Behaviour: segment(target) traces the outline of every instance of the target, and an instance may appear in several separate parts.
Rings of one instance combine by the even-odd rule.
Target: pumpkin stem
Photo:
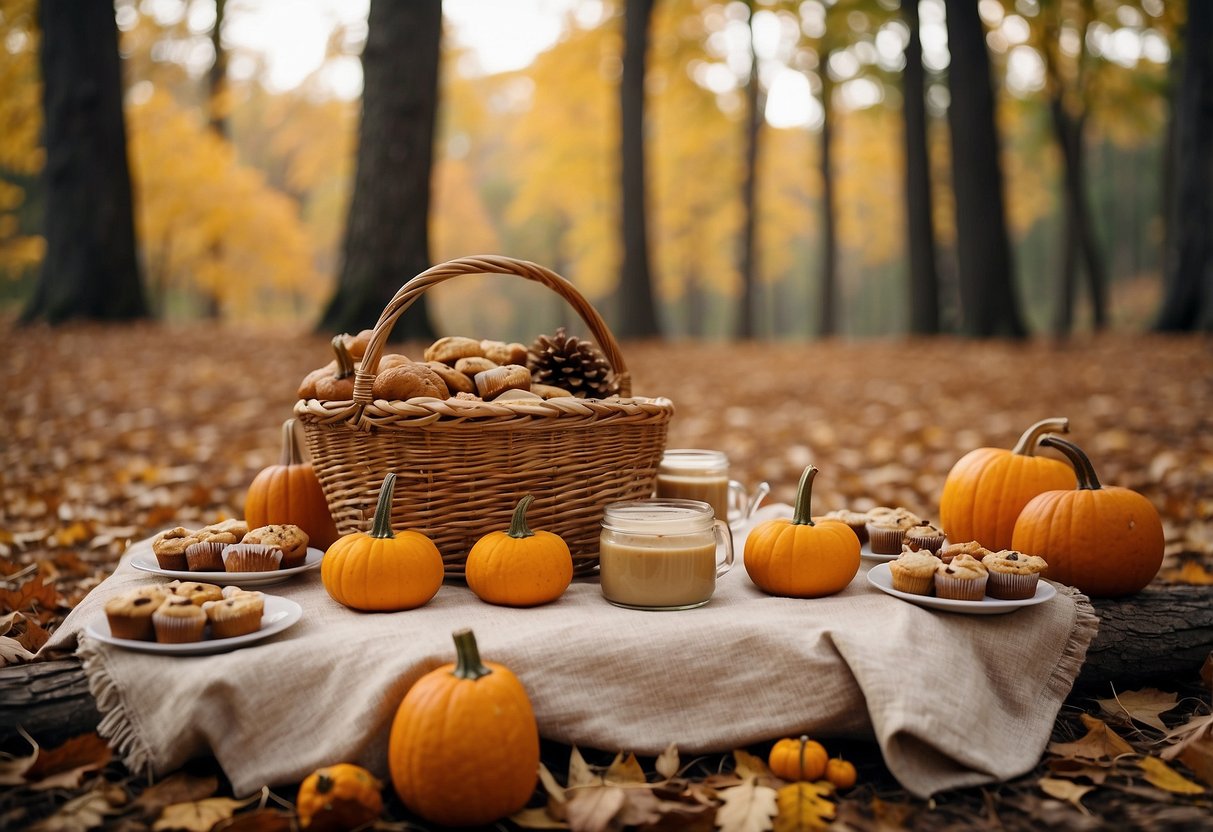
[[[482,663],[474,635],[470,627],[453,632],[453,637],[456,649],[456,665],[451,674],[460,679],[476,680],[493,672]]]
[[[805,781],[805,756],[807,745],[809,738],[806,734],[802,734],[799,739],[799,756],[798,781]]]
[[[341,335],[336,335],[331,342],[338,365],[338,367],[333,378],[342,379],[354,374],[354,362],[352,357],[349,352],[345,342],[345,336]]]
[[[295,428],[296,420],[292,418],[284,421],[283,426],[281,459],[280,464],[284,466],[294,466],[304,463]]]
[[[1101,486],[1093,466],[1089,458],[1080,447],[1069,441],[1054,435],[1047,435],[1041,439],[1041,445],[1053,448],[1062,453],[1074,468],[1078,480],[1077,490],[1100,490]]]
[[[1050,433],[1068,433],[1069,427],[1069,419],[1061,416],[1042,420],[1029,427],[1021,436],[1011,452],[1016,455],[1033,456],[1043,437]]]
[[[327,772],[319,773],[317,781],[316,788],[318,794],[326,794],[331,791],[335,784],[334,780]]]
[[[533,500],[533,496],[527,493],[518,503],[513,514],[508,534],[510,538],[520,539],[534,536],[534,532],[530,530],[526,520],[526,513]]]
[[[392,500],[396,478],[395,473],[387,473],[380,489],[374,517],[369,536],[376,538],[389,539],[395,537],[391,522]]]
[[[813,481],[819,469],[812,465],[808,465],[802,474],[798,486],[792,522],[793,525],[815,525],[811,518],[811,495]]]

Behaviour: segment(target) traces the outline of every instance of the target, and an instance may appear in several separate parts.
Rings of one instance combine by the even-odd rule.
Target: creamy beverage
[[[659,470],[656,482],[656,496],[662,498],[685,499],[702,501],[711,505],[716,519],[728,521],[729,483],[727,475],[700,475],[693,472],[673,472],[664,469]]]

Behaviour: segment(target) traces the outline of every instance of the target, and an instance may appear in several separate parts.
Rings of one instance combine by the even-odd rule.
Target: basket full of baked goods
[[[334,338],[335,361],[304,378],[295,410],[338,532],[345,534],[370,528],[380,486],[388,472],[397,474],[392,501],[392,527],[419,531],[430,537],[441,551],[448,576],[462,576],[467,551],[483,534],[508,527],[516,502],[528,493],[534,497],[528,515],[532,525],[560,535],[571,548],[576,573],[585,574],[597,566],[599,526],[606,503],[650,497],[674,405],[667,399],[632,396],[630,375],[616,341],[602,317],[569,281],[541,265],[502,256],[476,256],[440,263],[408,281],[389,302],[372,331]],[[431,287],[454,278],[474,274],[512,276],[538,282],[563,297],[587,326],[593,341],[571,337],[561,330],[528,346],[456,336],[440,338],[417,357],[385,352],[389,335],[400,316]]]

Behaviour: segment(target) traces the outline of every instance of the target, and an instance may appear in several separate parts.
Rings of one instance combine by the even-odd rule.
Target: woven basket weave
[[[630,377],[618,345],[603,319],[569,281],[537,264],[499,256],[476,256],[449,261],[431,268],[404,284],[382,312],[356,376],[352,401],[301,400],[294,406],[334,520],[341,534],[369,530],[379,488],[387,472],[397,473],[392,513],[395,530],[413,529],[429,535],[442,553],[447,575],[462,577],[467,551],[483,534],[508,528],[515,503],[528,492],[535,498],[528,514],[531,527],[559,534],[571,548],[576,574],[587,574],[597,566],[599,525],[605,504],[651,496],[673,408],[669,399],[632,397]],[[539,282],[562,296],[584,321],[619,379],[620,396],[607,399],[552,398],[493,402],[416,398],[405,401],[372,400],[371,389],[385,343],[398,317],[429,288],[454,277],[474,274],[512,275]]]

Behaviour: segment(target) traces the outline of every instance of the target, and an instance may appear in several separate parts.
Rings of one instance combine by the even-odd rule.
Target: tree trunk
[[[22,314],[22,321],[44,319],[55,324],[69,319],[128,320],[148,315],[135,248],[132,195],[122,106],[123,90],[114,7],[108,0],[91,0],[77,3],[49,2],[39,3],[39,22],[42,32],[41,64],[45,118],[45,220],[46,255],[32,298]]]
[[[390,299],[404,283],[430,266],[428,231],[441,28],[441,0],[414,0],[407,2],[372,0],[368,18],[368,38],[363,54],[364,90],[356,175],[343,246],[342,267],[337,287],[317,328],[324,333],[354,332],[373,326]],[[432,340],[435,334],[427,313],[426,298],[422,295],[397,322],[392,334],[393,340]]]
[[[753,25],[754,3],[749,2],[750,70],[746,91],[747,97],[747,112],[742,191],[743,224],[740,245],[740,266],[741,292],[738,314],[737,336],[742,339],[752,339],[755,335],[755,286],[758,272],[756,239],[757,189],[757,171],[764,101],[760,88],[758,59],[753,42]]]
[[[1024,337],[1026,333],[1013,283],[1012,261],[1005,216],[994,99],[985,35],[976,4],[970,0],[946,0],[946,26],[951,61],[948,72],[951,101],[948,111],[952,148],[953,187],[955,192],[959,283],[963,333],[977,337],[1003,336]]]
[[[1174,229],[1174,247],[1167,259],[1167,271],[1164,277],[1165,295],[1156,328],[1163,331],[1213,330],[1213,238],[1209,235],[1213,224],[1213,4],[1205,2],[1189,3],[1182,76],[1176,102],[1177,150],[1174,187],[1177,200]]]
[[[208,73],[208,119],[210,127],[221,137],[229,138],[227,111],[227,103],[224,99],[226,90],[227,54],[222,45],[221,35],[225,14],[226,0],[215,0],[215,19],[211,32],[211,42],[214,54],[212,65]]]
[[[830,78],[827,67],[830,55],[829,49],[821,54],[820,67],[821,93],[823,113],[820,140],[820,172],[822,183],[822,259],[819,304],[818,333],[820,337],[828,337],[838,334],[837,285],[838,281],[837,266],[836,209],[831,154],[832,126],[832,99],[833,83]]]
[[[617,317],[614,330],[619,337],[654,337],[660,334],[653,296],[647,230],[644,123],[646,59],[651,13],[654,0],[626,0],[624,54],[620,89],[621,127],[623,266],[618,294],[623,313]]]
[[[903,96],[904,140],[906,175],[906,209],[908,220],[910,331],[921,336],[939,333],[939,282],[936,269],[929,157],[927,139],[927,114],[925,104],[925,76],[919,27],[918,0],[901,0],[901,14],[909,32],[909,41],[905,51],[905,67],[903,71]]]

